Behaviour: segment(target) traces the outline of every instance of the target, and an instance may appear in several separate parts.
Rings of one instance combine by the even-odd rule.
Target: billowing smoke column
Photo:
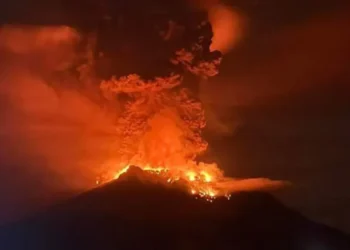
[[[145,170],[154,171],[164,174],[169,182],[181,180],[188,180],[196,184],[190,185],[192,192],[206,195],[215,196],[219,190],[215,190],[211,185],[197,185],[202,182],[211,183],[216,177],[222,177],[221,171],[213,164],[197,164],[194,159],[208,147],[200,134],[205,125],[205,118],[202,106],[190,89],[184,85],[185,71],[195,76],[189,86],[197,81],[196,78],[205,79],[218,73],[218,67],[221,60],[220,53],[209,51],[211,35],[209,23],[199,21],[192,33],[199,34],[187,46],[174,51],[172,56],[168,59],[174,71],[167,76],[154,76],[152,80],[147,80],[136,74],[124,76],[118,78],[114,77],[110,80],[102,81],[101,88],[105,98],[117,98],[122,105],[122,111],[116,125],[119,141],[116,148],[115,156],[115,167],[107,170],[112,170],[112,176],[105,177],[107,180],[114,176],[119,177],[119,172],[131,165],[135,165]],[[175,26],[181,26],[173,20],[169,25],[168,30],[160,34],[167,43],[172,41],[171,30]],[[122,97],[127,100],[121,102]]]
[[[145,78],[138,74],[131,74],[102,81],[101,89],[106,99],[114,100],[116,98],[121,106],[121,114],[115,125],[119,140],[116,144],[115,154],[104,176],[98,179],[98,183],[115,178],[117,179],[133,165],[137,166],[144,170],[159,175],[169,183],[184,181],[192,193],[211,198],[220,195],[226,195],[237,188],[238,182],[232,179],[226,178],[216,164],[209,164],[196,161],[196,157],[206,150],[207,144],[202,138],[201,133],[206,124],[204,110],[194,91],[195,85],[218,74],[218,70],[221,60],[221,53],[214,48],[227,52],[234,42],[232,37],[219,37],[220,33],[214,34],[218,37],[213,48],[211,44],[213,35],[210,23],[205,19],[194,19],[194,21],[185,24],[171,20],[165,30],[159,33],[165,44],[174,43],[169,54],[169,68],[172,69],[168,75],[155,75],[149,79]],[[260,179],[241,185],[239,189],[257,188],[279,186],[281,182],[274,182]],[[228,16],[222,15],[222,11],[231,11],[220,5],[211,7],[213,21],[218,21],[218,15],[223,16],[224,21],[235,22]],[[223,30],[222,23],[218,22],[216,27]],[[177,43],[178,38],[181,42]]]
[[[98,175],[97,184],[117,178],[133,164],[145,170],[160,175],[168,184],[184,180],[190,192],[211,197],[237,190],[278,186],[282,183],[263,179],[238,181],[226,178],[216,164],[198,163],[195,158],[206,151],[207,145],[201,134],[206,123],[204,109],[196,94],[197,84],[217,74],[222,53],[210,50],[213,31],[207,20],[207,10],[200,12],[187,11],[179,1],[170,6],[154,1],[143,8],[135,9],[128,0],[118,8],[105,8],[113,13],[103,14],[98,31],[83,33],[68,27],[6,27],[0,30],[0,53],[9,63],[1,65],[2,75],[1,94],[7,96],[15,110],[6,110],[8,119],[0,124],[4,135],[13,137],[12,141],[23,146],[25,153],[43,160],[44,164],[32,163],[40,173],[38,179],[47,181],[51,185],[70,185],[77,180],[77,187],[92,188]],[[86,46],[76,47],[84,41]],[[214,47],[225,52],[222,46]],[[29,159],[24,165],[29,165]]]
[[[168,183],[182,181],[192,194],[197,194],[210,200],[219,195],[229,195],[231,191],[280,186],[281,183],[262,179],[239,181],[224,177],[223,173],[215,163],[211,164],[196,161],[196,157],[207,149],[207,144],[201,136],[201,132],[205,125],[204,111],[201,104],[190,90],[183,86],[183,78],[177,74],[172,74],[167,77],[157,77],[153,80],[146,81],[135,74],[102,82],[101,88],[107,98],[113,94],[118,98],[126,95],[127,101],[123,103],[121,114],[115,125],[119,140],[116,144],[115,153],[106,169],[105,177],[98,179],[98,183],[105,180],[118,179],[121,175],[129,170],[130,166],[137,166],[145,171],[159,176]],[[176,59],[171,60],[176,64],[181,64],[191,72],[202,78],[215,75],[220,60],[216,59],[209,62],[199,61],[198,64],[193,64],[193,54],[189,51],[182,50],[175,53]]]

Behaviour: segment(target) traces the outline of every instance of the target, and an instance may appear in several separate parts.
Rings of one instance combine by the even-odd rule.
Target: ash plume
[[[326,13],[313,15],[307,21],[289,26],[282,30],[277,30],[268,37],[257,36],[256,40],[262,40],[258,44],[252,42],[240,50],[236,57],[226,58],[223,67],[228,67],[229,71],[214,79],[212,84],[201,85],[201,92],[207,103],[232,107],[247,106],[267,103],[297,93],[318,89],[328,84],[335,84],[343,79],[349,80],[349,58],[348,53],[349,49],[350,33],[348,27],[350,23],[350,9],[347,4],[344,8],[331,10]],[[240,64],[235,64],[238,60]],[[231,64],[236,65],[231,68]]]
[[[196,8],[203,9],[207,11],[208,17],[212,27],[213,33],[213,37],[212,42],[210,46],[210,51],[219,51],[224,54],[230,52],[241,40],[244,36],[247,28],[247,21],[243,13],[237,9],[227,4],[220,0],[189,0],[192,5]]]
[[[108,181],[121,170],[131,164],[153,171],[155,167],[162,166],[170,182],[183,178],[188,179],[190,187],[196,192],[209,192],[201,189],[203,182],[210,190],[210,195],[223,194],[241,189],[259,189],[279,186],[285,183],[259,179],[234,185],[236,180],[225,178],[223,173],[216,164],[197,162],[196,157],[205,152],[207,145],[201,134],[206,124],[203,106],[192,87],[217,74],[222,53],[210,51],[212,34],[210,23],[201,22],[186,35],[192,39],[177,43],[178,36],[166,36],[162,33],[152,33],[160,44],[167,43],[165,55],[170,56],[152,66],[151,73],[159,65],[161,73],[146,77],[139,72],[149,65],[139,63],[132,74],[123,74],[131,70],[125,67],[121,70],[113,63],[109,64],[110,60],[126,59],[126,65],[131,65],[139,59],[139,46],[146,46],[141,41],[132,41],[136,44],[125,57],[117,57],[125,52],[122,42],[119,47],[114,47],[105,55],[99,52],[100,47],[96,43],[100,33],[86,35],[66,26],[54,27],[6,26],[0,29],[0,56],[7,59],[1,66],[0,94],[5,98],[0,100],[6,104],[0,114],[7,119],[2,119],[0,123],[2,140],[1,149],[1,156],[6,163],[1,166],[2,175],[14,180],[12,189],[27,189],[31,196],[43,189],[47,196],[59,190],[74,189],[82,190],[95,187],[96,177],[105,175]],[[106,78],[98,69],[115,68],[113,76]],[[134,30],[124,42],[128,43],[139,30]],[[141,51],[147,55],[146,59],[154,62],[149,55],[154,51]],[[40,183],[36,188],[31,190],[30,184],[36,181]],[[19,204],[29,196],[26,194],[14,203]],[[22,180],[27,178],[32,180],[27,183]],[[201,31],[207,35],[201,37]],[[13,165],[17,166],[14,172]]]
[[[53,195],[61,193],[87,189],[92,187],[99,167],[108,155],[108,149],[114,135],[113,116],[107,115],[102,107],[87,97],[83,90],[79,90],[77,81],[72,73],[68,69],[79,57],[75,51],[80,35],[73,28],[64,27],[5,26],[0,29],[0,56],[3,60],[0,65],[0,82],[1,108],[0,135],[1,139],[0,148],[0,156],[1,160],[0,173],[1,204],[6,204],[0,208],[0,221],[10,218],[18,213],[26,212],[31,206],[35,207],[56,200]]]

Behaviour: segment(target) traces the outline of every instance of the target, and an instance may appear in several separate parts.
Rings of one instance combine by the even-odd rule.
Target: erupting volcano
[[[185,0],[168,3],[156,0],[147,1],[142,8],[134,8],[135,1],[91,1],[83,5],[85,14],[90,13],[88,17],[82,14],[79,18],[75,15],[79,5],[64,1],[67,10],[62,21],[67,25],[45,26],[38,21],[41,26],[5,25],[0,31],[0,50],[11,59],[11,64],[5,68],[14,87],[7,90],[19,110],[18,116],[25,116],[18,133],[28,137],[28,150],[48,161],[51,169],[67,182],[77,176],[77,186],[73,185],[72,189],[86,190],[116,180],[133,165],[157,178],[157,182],[184,187],[189,193],[211,200],[218,196],[228,196],[234,191],[281,187],[284,182],[261,179],[238,180],[227,177],[215,162],[201,159],[206,157],[208,145],[202,134],[206,126],[206,113],[199,92],[202,84],[211,84],[210,79],[218,75],[224,53],[214,49],[226,50],[234,45],[233,36],[218,37],[227,23],[232,24],[236,19],[229,15],[219,22],[221,11],[216,10],[217,1],[208,1],[208,5],[200,7]],[[219,5],[220,9],[228,13],[232,9]],[[212,47],[215,38],[219,43]],[[46,21],[52,24],[59,20]]]
[[[102,82],[101,87],[105,95],[110,97],[111,95],[122,96],[127,100],[124,104],[121,117],[117,120],[116,129],[120,141],[116,142],[115,160],[108,164],[105,174],[97,179],[97,184],[119,178],[123,173],[127,172],[130,166],[137,166],[147,172],[158,176],[166,183],[170,184],[180,181],[186,184],[189,192],[208,198],[213,198],[217,196],[228,196],[235,188],[235,180],[225,177],[222,172],[215,163],[196,162],[195,158],[206,150],[207,144],[201,136],[201,132],[205,125],[204,111],[200,102],[196,100],[190,90],[181,86],[182,80],[181,75],[173,75],[149,81],[144,81],[137,75],[129,75],[129,76]],[[280,182],[257,180],[261,182],[261,186],[254,188],[279,186]],[[205,64],[212,70],[218,65],[219,60]],[[201,71],[206,72],[207,68],[202,68]]]
[[[195,157],[206,149],[207,145],[201,136],[201,130],[205,125],[204,112],[200,102],[194,98],[189,90],[182,87],[180,75],[173,75],[146,82],[136,75],[129,76],[102,82],[101,87],[106,96],[115,95],[119,96],[124,94],[127,100],[123,108],[122,114],[117,121],[116,128],[120,140],[117,144],[115,168],[102,180],[118,179],[121,174],[127,171],[130,165],[138,166],[145,171],[159,175],[169,183],[184,180],[192,183],[190,187],[191,192],[214,196],[221,190],[217,190],[211,184],[222,177],[221,171],[213,164],[195,163]]]
[[[187,84],[191,86],[198,84],[217,74],[221,59],[220,51],[209,52],[211,36],[207,37],[201,36],[190,45],[190,49],[182,48],[174,52],[173,56],[169,60],[171,64],[177,66],[177,71],[171,72],[169,76],[157,77],[147,80],[136,74],[132,74],[118,78],[114,76],[109,80],[104,80],[100,85],[104,97],[108,100],[118,100],[121,113],[116,122],[116,143],[113,158],[106,166],[105,172],[97,178],[96,183],[100,184],[120,177],[123,173],[127,172],[130,166],[137,166],[144,171],[158,176],[165,183],[171,184],[180,181],[185,184],[190,193],[211,199],[217,196],[228,196],[237,187],[234,179],[224,177],[222,170],[214,163],[197,162],[195,157],[206,152],[207,143],[202,136],[202,129],[206,126],[205,112],[201,102],[184,82],[187,73],[194,75]],[[268,188],[278,186],[282,183],[261,179],[257,179],[258,185],[252,188]],[[201,29],[210,27],[209,23],[202,23],[198,28],[197,33],[202,33]]]
[[[202,162],[197,159],[206,152],[208,145],[202,135],[206,122],[204,106],[199,97],[198,88],[219,73],[219,67],[222,60],[222,52],[213,50],[211,46],[213,38],[221,33],[214,34],[210,21],[215,19],[215,12],[208,16],[209,6],[200,9],[188,6],[187,0],[170,3],[152,0],[143,9],[134,9],[132,1],[105,1],[104,5],[93,1],[85,6],[86,13],[93,13],[88,22],[83,14],[79,19],[74,15],[67,17],[77,7],[74,3],[65,2],[68,11],[63,21],[67,26],[44,26],[39,22],[40,26],[26,26],[6,25],[0,31],[0,50],[10,57],[14,66],[7,66],[11,81],[17,85],[8,91],[23,114],[30,118],[23,127],[24,133],[30,137],[32,144],[29,149],[49,160],[51,167],[68,179],[71,174],[60,169],[67,165],[75,166],[96,180],[87,183],[103,184],[116,179],[131,166],[137,166],[146,172],[158,175],[167,186],[177,182],[184,184],[190,193],[206,197],[224,196],[238,189],[251,189],[277,186],[282,183],[261,179],[248,180],[244,182],[224,177],[223,171],[214,162]],[[80,146],[76,141],[55,147],[51,148],[52,142],[41,128],[50,129],[62,128],[62,124],[68,128],[77,130],[76,134],[83,133]],[[96,123],[105,132],[95,143],[96,134],[83,134],[86,128],[94,127]],[[63,152],[68,144],[75,146],[73,155],[56,155],[55,151]],[[98,118],[80,117],[78,113],[92,110]],[[32,126],[37,130],[40,138],[46,138],[42,145],[37,138],[32,138]],[[77,128],[71,125],[82,123],[88,124]],[[40,109],[47,104],[48,110]],[[39,58],[36,63],[31,63],[35,58]],[[92,187],[84,183],[83,188]],[[222,21],[213,25],[223,25]],[[76,100],[80,106],[74,107]],[[39,95],[45,99],[39,101]],[[65,133],[62,137],[71,137]],[[48,23],[58,22],[54,20]]]
[[[0,29],[0,55],[6,63],[0,64],[0,71],[5,72],[0,79],[1,104],[5,103],[5,122],[0,123],[1,138],[6,142],[0,159],[16,158],[9,174],[2,181],[10,201],[18,195],[34,206],[22,212],[31,216],[0,227],[0,249],[39,250],[70,249],[74,250],[157,249],[237,249],[241,250],[322,249],[350,249],[349,237],[335,229],[312,222],[299,213],[285,207],[271,195],[260,191],[285,186],[288,182],[263,178],[239,179],[224,175],[225,162],[220,166],[216,163],[226,158],[217,154],[217,161],[210,157],[208,141],[218,135],[215,130],[226,126],[209,126],[212,122],[220,125],[205,99],[204,88],[214,85],[222,62],[244,34],[245,23],[238,11],[217,0],[95,0],[55,1],[63,10],[43,11],[46,5],[42,2],[37,4],[39,10],[26,22],[9,20]],[[241,175],[252,176],[267,172],[241,173]],[[228,160],[227,165],[235,168],[233,161]],[[220,142],[220,148],[231,145]],[[15,189],[8,190],[13,181]],[[230,134],[229,140],[238,139]],[[59,197],[61,190],[68,192]],[[27,178],[17,179],[18,174]],[[268,165],[272,157],[267,156]],[[45,203],[47,195],[51,200]]]

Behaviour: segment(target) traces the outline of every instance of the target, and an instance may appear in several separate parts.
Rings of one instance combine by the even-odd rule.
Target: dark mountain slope
[[[258,192],[234,194],[230,200],[219,198],[212,203],[188,194],[178,189],[145,182],[133,176],[124,176],[125,178],[88,192],[24,221],[2,228],[0,234],[0,241],[1,249],[61,249],[161,249],[284,249],[350,249],[350,241],[348,236],[334,229],[311,222],[298,213],[287,208],[270,195]]]

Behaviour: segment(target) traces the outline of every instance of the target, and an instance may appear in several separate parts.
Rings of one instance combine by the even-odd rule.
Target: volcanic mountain
[[[199,197],[193,196],[179,187],[165,186],[149,178],[148,174],[137,168],[132,168],[118,180],[89,191],[27,219],[2,228],[0,235],[1,249],[61,249],[176,249],[280,249],[350,249],[350,237],[334,229],[310,221],[297,212],[290,210],[279,202],[270,194],[258,192],[241,192],[233,194],[230,199],[226,197],[218,198],[211,202]]]

